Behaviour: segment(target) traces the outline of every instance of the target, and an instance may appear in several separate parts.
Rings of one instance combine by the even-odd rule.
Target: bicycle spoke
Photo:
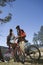
[[[32,45],[29,47],[29,54],[30,58],[34,60],[38,60],[40,57],[40,51],[36,46]]]

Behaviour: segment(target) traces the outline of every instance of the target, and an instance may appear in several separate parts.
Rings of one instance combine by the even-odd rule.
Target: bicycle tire
[[[18,50],[17,47],[14,54],[14,58],[18,63],[19,59],[19,55],[17,54]]]
[[[22,50],[20,51],[19,52],[18,48],[16,48],[15,56],[16,60],[21,62],[24,63],[25,61],[25,55]]]
[[[39,48],[33,45],[30,45],[29,48],[29,53],[30,59],[35,60],[33,61],[38,60],[39,60],[41,56],[41,54]],[[34,55],[37,54],[37,56]]]

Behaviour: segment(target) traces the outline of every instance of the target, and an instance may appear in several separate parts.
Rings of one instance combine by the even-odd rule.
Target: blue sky
[[[8,3],[7,6],[2,8],[1,6],[0,8],[3,12],[3,14],[0,14],[0,18],[4,18],[7,14],[8,15],[9,12],[13,13],[12,14],[12,20],[9,22],[5,24],[0,25],[0,45],[3,46],[7,46],[6,43],[6,38],[9,33],[9,29],[12,28],[14,30],[14,34],[17,35],[17,32],[15,28],[17,25],[20,25],[21,28],[25,30],[23,31],[25,31],[27,36],[26,39],[28,39],[29,42],[34,43],[32,41],[34,33],[34,32],[37,33],[40,29],[41,25],[43,25],[43,0],[17,0],[14,2],[9,4],[11,4],[11,7]]]

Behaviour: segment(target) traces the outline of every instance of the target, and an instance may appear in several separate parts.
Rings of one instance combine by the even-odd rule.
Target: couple
[[[21,43],[22,41],[27,42],[26,38],[25,40],[26,35],[24,31],[24,30],[21,29],[19,25],[17,27],[16,25],[17,33],[18,36],[16,38],[14,34],[13,35],[13,31],[14,30],[10,29],[10,32],[8,36],[7,37],[7,44],[9,47],[9,51],[12,43],[11,40],[15,41],[14,40],[14,39],[18,39],[17,42],[20,46],[21,49],[24,50],[23,46],[25,45]]]

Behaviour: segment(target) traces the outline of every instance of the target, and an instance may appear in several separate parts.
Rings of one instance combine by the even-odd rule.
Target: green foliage
[[[38,40],[42,42],[40,43],[43,43],[43,26],[41,26],[40,31],[38,33]]]
[[[0,0],[0,6],[4,7],[5,5],[6,7],[6,3],[12,2],[16,0]]]
[[[0,18],[0,22],[1,24],[9,22],[12,18],[12,14],[10,12],[4,19]],[[1,7],[5,7],[7,4],[11,2],[11,3],[15,1],[16,0],[0,0],[0,5]],[[1,9],[0,11],[0,15],[2,13]]]
[[[0,23],[3,24],[1,23],[6,23],[10,21],[12,17],[12,14],[10,13],[9,12],[8,16],[7,16],[3,19],[0,18]]]
[[[37,34],[35,33],[33,37],[33,41],[34,43],[38,43],[39,42],[42,46],[43,44],[43,26],[41,26],[40,31],[39,30]]]

